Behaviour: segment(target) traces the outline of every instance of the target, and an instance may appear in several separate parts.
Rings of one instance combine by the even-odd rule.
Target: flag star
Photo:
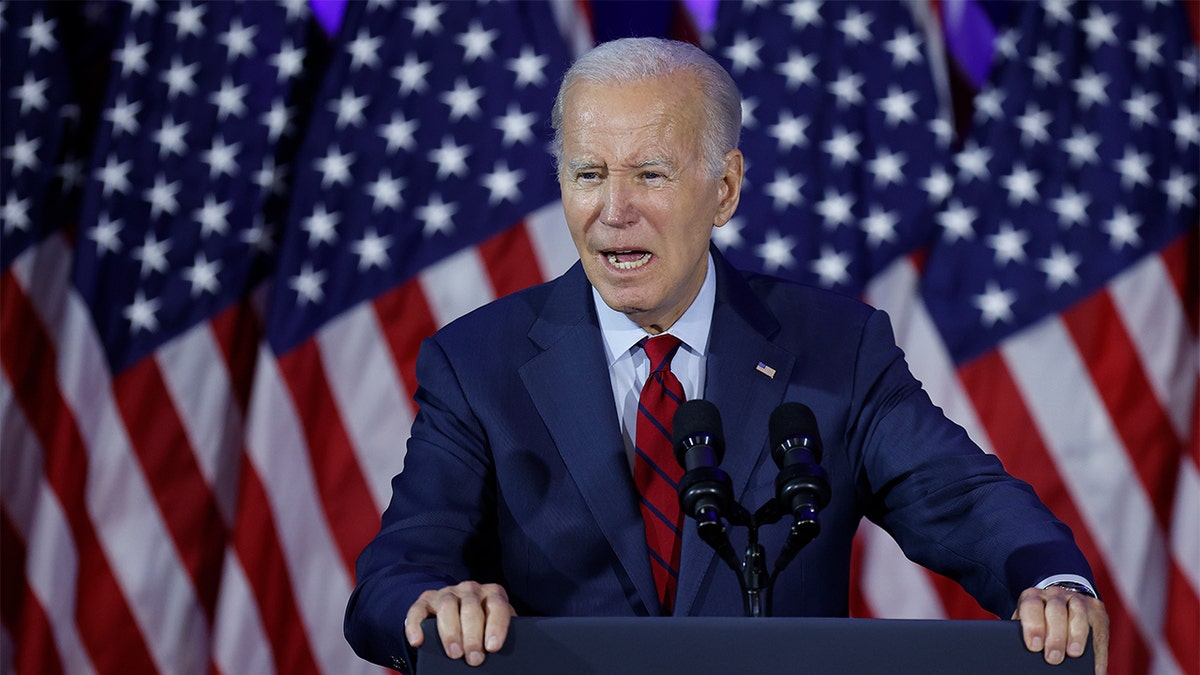
[[[168,155],[173,154],[183,157],[187,152],[188,146],[185,139],[190,127],[187,122],[177,123],[169,115],[163,119],[162,126],[152,134],[153,141],[159,145],[158,157],[161,159]]]
[[[359,258],[357,267],[360,272],[375,267],[383,269],[389,266],[390,260],[388,253],[392,238],[390,235],[380,237],[373,228],[364,233],[363,238],[352,243],[350,247],[353,253]]]
[[[95,227],[90,229],[87,234],[88,239],[95,243],[97,251],[97,257],[102,258],[109,253],[119,253],[123,247],[123,243],[120,237],[120,233],[123,228],[123,223],[119,220],[112,221],[107,213],[101,213],[98,222]]]
[[[1029,64],[1034,72],[1034,83],[1042,86],[1059,83],[1061,79],[1059,72],[1062,60],[1060,55],[1047,45],[1043,44],[1039,48],[1038,54],[1030,59]]]
[[[174,12],[168,17],[168,21],[176,26],[177,39],[182,40],[188,36],[202,36],[205,31],[203,24],[203,18],[207,8],[203,5],[193,5],[189,2],[185,2]]]
[[[311,263],[305,262],[299,274],[289,279],[289,287],[297,293],[297,300],[300,305],[313,304],[320,304],[324,298],[323,285],[326,281],[327,273],[323,270],[314,270]]]
[[[1064,284],[1077,285],[1079,281],[1077,270],[1081,261],[1079,254],[1069,254],[1058,244],[1054,244],[1049,257],[1037,262],[1039,269],[1047,275],[1047,288],[1052,291],[1060,289]]]
[[[1181,150],[1186,150],[1191,144],[1200,145],[1200,115],[1186,110],[1180,110],[1177,116],[1171,123],[1171,131],[1175,137],[1176,147]]]
[[[310,249],[314,249],[321,244],[335,244],[338,240],[337,228],[341,220],[341,215],[335,212],[331,213],[327,211],[324,203],[316,203],[313,212],[301,220],[301,227],[308,235],[307,244]]]
[[[130,16],[136,18],[144,14],[152,16],[156,14],[158,8],[157,4],[158,0],[128,0],[130,7]]]
[[[524,170],[509,170],[507,162],[501,161],[496,164],[493,172],[485,175],[482,179],[482,183],[490,191],[489,205],[494,205],[506,200],[515,203],[520,199],[521,193],[518,187],[524,176]]]
[[[1184,206],[1190,207],[1195,205],[1196,183],[1196,177],[1189,174],[1183,174],[1179,166],[1173,166],[1169,177],[1161,183],[1162,189],[1168,198],[1168,207],[1173,211],[1178,211]]]
[[[768,128],[768,134],[777,139],[779,152],[783,152],[793,148],[807,146],[806,130],[809,124],[806,118],[802,117],[796,118],[790,110],[785,109],[780,111],[780,115],[778,123]]]
[[[137,116],[141,109],[141,104],[136,101],[128,101],[125,93],[120,93],[114,103],[113,107],[105,111],[104,118],[112,124],[114,136],[121,133],[136,134],[140,127]]]
[[[954,182],[953,178],[941,167],[933,167],[929,176],[921,182],[921,186],[928,194],[932,203],[938,204],[944,201],[952,191]]]
[[[157,312],[161,306],[161,301],[157,299],[146,299],[143,291],[139,290],[136,294],[134,301],[123,310],[123,316],[129,321],[131,333],[136,334],[142,331],[156,332],[158,328]]]
[[[365,66],[373,69],[378,65],[379,59],[378,52],[383,43],[383,39],[379,37],[372,37],[368,28],[362,28],[354,40],[348,43],[346,48],[351,57],[350,70],[354,72]]]
[[[148,43],[138,43],[133,36],[126,36],[123,46],[114,52],[113,60],[121,64],[121,77],[128,77],[131,72],[142,74],[146,72],[148,65],[146,59],[151,47]]]
[[[882,147],[876,157],[867,163],[868,171],[873,174],[876,185],[880,187],[885,187],[893,183],[900,184],[904,183],[902,168],[907,163],[907,159],[903,153],[892,152]]]
[[[460,209],[456,203],[448,203],[443,202],[440,194],[433,194],[426,205],[418,208],[415,213],[416,218],[424,222],[423,235],[429,237],[436,233],[450,234],[453,230],[452,216]]]
[[[913,107],[918,101],[918,96],[914,93],[904,91],[893,85],[889,85],[888,95],[879,101],[878,107],[885,115],[888,125],[893,127],[903,122],[905,123],[912,122],[915,118],[915,113]]]
[[[274,242],[262,219],[262,215],[260,213],[256,218],[252,226],[241,233],[240,240],[254,250],[264,254],[269,254],[273,252],[274,248]]]
[[[69,159],[63,161],[56,172],[63,185],[64,192],[69,192],[82,184],[83,180],[83,164],[81,159]]]
[[[861,141],[861,137],[858,133],[848,132],[842,128],[838,128],[834,132],[832,137],[822,145],[822,149],[829,154],[836,168],[841,169],[848,163],[859,161],[859,156],[858,146]]]
[[[394,153],[397,148],[402,148],[407,151],[412,151],[415,147],[415,132],[419,124],[418,121],[410,121],[402,117],[399,113],[395,113],[388,124],[380,128],[379,135],[387,141],[387,153]]]
[[[480,112],[479,101],[483,94],[483,87],[470,88],[466,81],[460,78],[456,81],[454,90],[443,93],[439,98],[444,103],[450,107],[450,122],[457,121],[464,117],[476,118]]]
[[[223,121],[231,114],[240,117],[245,113],[245,105],[243,101],[248,91],[248,85],[234,86],[230,78],[226,77],[223,81],[220,89],[209,97],[209,102],[217,106],[217,115],[218,121]]]
[[[141,262],[140,271],[141,277],[146,277],[152,272],[165,273],[169,265],[166,257],[171,247],[170,239],[158,240],[152,232],[148,232],[141,247],[136,248],[130,255]]]
[[[868,243],[873,247],[877,247],[884,242],[894,241],[896,236],[896,230],[901,218],[894,212],[887,212],[872,204],[868,216],[860,222],[867,235]]]
[[[821,25],[823,20],[819,12],[821,5],[820,0],[793,0],[791,3],[783,7],[782,12],[791,17],[793,28],[798,30],[813,25]]]
[[[947,118],[942,116],[938,116],[930,120],[928,124],[928,128],[933,135],[940,146],[948,149],[955,134],[953,126]]]
[[[283,42],[279,52],[274,54],[268,59],[277,72],[277,82],[286,82],[301,74],[306,53],[304,48],[298,48],[294,46],[290,38]],[[376,64],[372,63],[372,67]]]
[[[1123,102],[1122,106],[1129,116],[1132,128],[1140,130],[1143,124],[1157,125],[1158,118],[1154,113],[1154,109],[1160,101],[1158,95],[1144,91],[1139,87],[1135,87],[1129,99]]]
[[[848,224],[853,218],[852,210],[855,203],[852,193],[842,194],[837,193],[833,188],[827,188],[823,199],[815,205],[815,211],[824,218],[826,229],[834,230],[840,225]]]
[[[468,171],[466,160],[471,155],[471,148],[465,145],[459,146],[448,137],[443,140],[442,146],[429,153],[429,160],[438,165],[437,178],[442,179],[448,176],[463,177]]]
[[[515,59],[507,60],[507,66],[515,75],[515,87],[522,88],[530,85],[540,86],[547,80],[544,71],[550,60],[548,56],[537,54],[529,45],[522,47],[520,55]]]
[[[981,319],[985,326],[990,328],[1000,321],[1011,322],[1013,318],[1012,307],[1016,300],[1016,296],[1014,292],[1001,289],[995,281],[988,281],[985,292],[973,298],[973,305],[980,310],[982,315]]]
[[[1130,48],[1135,54],[1138,67],[1144,70],[1153,65],[1163,64],[1161,53],[1164,41],[1161,35],[1145,26],[1140,26],[1138,38],[1130,43]]]
[[[817,63],[816,59],[794,50],[789,50],[788,59],[777,66],[775,70],[786,78],[788,90],[793,90],[803,85],[811,85],[816,81],[814,70]]]
[[[160,81],[167,85],[167,99],[172,100],[181,93],[191,96],[196,88],[194,79],[200,67],[198,63],[184,64],[178,56],[173,56],[171,66],[161,74]]]
[[[392,75],[399,83],[399,93],[403,96],[413,93],[422,93],[428,88],[426,77],[432,69],[432,64],[420,60],[415,55],[409,54],[402,65],[392,69]]]
[[[1119,205],[1115,208],[1112,218],[1102,224],[1102,229],[1109,235],[1111,248],[1117,252],[1126,246],[1136,247],[1141,244],[1141,238],[1138,231],[1142,224],[1142,217],[1136,213],[1129,213],[1124,205]]]
[[[1076,168],[1099,162],[1098,148],[1101,141],[1099,135],[1087,132],[1083,127],[1076,127],[1071,136],[1061,141],[1061,147],[1069,156],[1069,162],[1071,166]]]
[[[1051,115],[1045,111],[1038,109],[1033,103],[1029,103],[1026,108],[1025,114],[1016,119],[1016,125],[1021,131],[1021,145],[1032,145],[1039,142],[1049,141],[1050,135],[1047,128],[1052,120]]]
[[[23,116],[30,110],[45,110],[47,105],[46,93],[50,78],[38,80],[32,72],[25,72],[22,85],[12,88],[12,96],[21,102],[20,112]]]
[[[1117,45],[1117,39],[1115,32],[1116,21],[1112,15],[1105,14],[1097,6],[1091,6],[1088,18],[1080,23],[1087,36],[1086,40],[1088,48],[1094,50],[1105,44]]]
[[[292,112],[282,99],[276,99],[269,110],[260,117],[260,123],[266,126],[269,140],[274,142],[292,130]]]
[[[900,28],[893,39],[884,43],[884,49],[891,54],[893,67],[899,69],[911,64],[920,62],[923,58],[921,50],[922,43],[918,35],[910,32],[904,28]]]
[[[373,199],[372,212],[378,212],[386,208],[394,210],[398,209],[402,202],[401,197],[401,192],[406,185],[405,179],[401,177],[393,178],[390,169],[385,168],[380,173],[377,179],[373,182],[368,184],[365,191]]]
[[[772,198],[775,210],[782,211],[789,207],[798,205],[801,201],[801,189],[804,183],[803,179],[798,175],[791,175],[781,168],[777,168],[774,180],[763,187],[763,191]]]
[[[741,218],[735,217],[722,226],[712,228],[712,240],[723,252],[731,248],[739,248],[744,242],[741,232],[744,227],[744,223]]]
[[[1190,86],[1196,86],[1200,79],[1200,59],[1194,50],[1176,63],[1176,71],[1187,81]]]
[[[852,8],[847,11],[846,18],[841,21],[837,22],[837,28],[844,34],[848,44],[853,45],[869,41],[871,37],[869,26],[872,20],[870,15]]]
[[[954,158],[959,171],[959,175],[964,182],[973,179],[986,180],[989,175],[988,164],[993,156],[991,150],[980,146],[974,140],[970,140]]]
[[[114,191],[123,194],[130,190],[129,173],[132,168],[132,161],[119,162],[115,156],[109,156],[104,167],[97,169],[94,177],[103,184],[102,193],[104,197],[110,196]]]
[[[4,203],[0,208],[0,217],[4,222],[3,233],[10,234],[18,230],[27,232],[30,222],[28,214],[31,198],[19,199],[15,191],[10,191],[6,196]]]
[[[509,106],[507,113],[503,116],[497,118],[494,126],[503,132],[502,144],[508,148],[516,143],[530,143],[534,142],[533,126],[537,119],[537,115],[532,113],[523,113],[517,103],[513,102]]]
[[[1085,193],[1078,192],[1073,186],[1068,185],[1063,187],[1063,194],[1057,199],[1051,201],[1051,208],[1058,216],[1060,224],[1065,230],[1076,224],[1083,224],[1087,222],[1087,208],[1091,202],[1091,198]]]
[[[820,257],[810,264],[810,268],[817,276],[821,285],[828,288],[848,282],[850,278],[848,271],[851,256],[838,252],[829,246],[822,246]]]
[[[852,71],[843,69],[839,74],[838,78],[829,85],[830,90],[837,100],[838,107],[855,105],[863,101],[862,88],[865,82],[864,77]]]
[[[748,70],[758,69],[762,64],[758,52],[763,46],[762,39],[750,39],[743,33],[735,37],[732,45],[724,50],[724,55],[730,59],[733,73],[737,75],[743,74]]]
[[[997,233],[988,237],[988,245],[995,251],[995,264],[999,267],[1011,262],[1023,263],[1026,257],[1025,246],[1029,240],[1029,234],[1023,230],[1017,230],[1009,223],[1003,223]]]
[[[997,37],[995,43],[995,52],[1005,59],[1010,60],[1016,59],[1018,54],[1018,45],[1021,35],[1017,30],[1012,28],[1002,31]]]
[[[355,159],[353,153],[342,153],[338,147],[331,145],[325,156],[317,161],[315,167],[322,175],[321,187],[326,188],[332,185],[347,185],[350,180],[350,168]]]
[[[190,295],[194,298],[204,293],[209,293],[215,295],[219,292],[220,286],[217,278],[222,266],[221,260],[208,261],[204,253],[200,252],[196,255],[192,266],[182,271],[181,276],[191,284]]]
[[[290,22],[305,19],[309,16],[308,0],[281,0],[281,4],[285,7],[286,19]]]
[[[413,24],[413,37],[420,37],[426,33],[435,34],[439,33],[442,27],[440,21],[441,14],[447,9],[446,5],[439,4],[435,5],[425,0],[421,0],[416,7],[405,10],[404,14]]]
[[[27,138],[25,130],[17,131],[13,144],[4,149],[3,155],[12,162],[12,176],[18,176],[26,170],[36,171],[40,164],[37,154],[41,144],[40,140],[36,138],[31,139]]]
[[[935,216],[938,225],[944,228],[944,236],[947,241],[952,243],[962,239],[974,239],[973,223],[978,214],[975,209],[963,205],[957,199],[950,203],[947,209]]]
[[[263,164],[253,177],[254,184],[271,194],[283,194],[286,186],[284,180],[288,171],[288,166],[276,166],[274,157],[268,156],[264,158]]]
[[[1109,102],[1109,98],[1106,90],[1110,82],[1109,77],[1104,74],[1096,72],[1092,66],[1086,66],[1078,79],[1074,80],[1071,85],[1077,96],[1081,109],[1087,110],[1095,105],[1103,105]]]
[[[469,27],[467,31],[458,35],[455,40],[464,50],[464,63],[473,63],[479,59],[490,60],[494,54],[492,44],[498,36],[498,30],[486,30],[475,20]]]
[[[202,161],[209,166],[209,178],[213,179],[221,175],[236,176],[240,169],[237,158],[242,143],[226,144],[224,137],[217,137],[210,148],[203,153],[201,157]]]
[[[21,31],[21,36],[29,40],[29,55],[34,56],[43,50],[52,51],[58,46],[53,34],[56,27],[57,21],[53,19],[47,21],[40,11],[34,17],[30,26]]]
[[[773,273],[782,268],[792,268],[795,264],[795,259],[792,252],[795,245],[794,239],[789,236],[781,236],[775,229],[766,233],[764,242],[756,247],[756,255],[763,259],[763,268],[768,274]]]
[[[1073,17],[1070,11],[1070,4],[1075,0],[1044,0],[1042,4],[1046,17],[1050,20],[1049,23],[1056,26],[1061,24],[1065,25],[1073,23]]]
[[[741,101],[742,117],[742,127],[749,129],[757,127],[757,121],[755,114],[758,104],[756,100],[752,98],[747,99],[743,98]]]
[[[1123,157],[1117,161],[1115,165],[1117,170],[1121,175],[1122,187],[1128,190],[1133,185],[1150,185],[1150,178],[1148,170],[1150,163],[1150,155],[1136,152],[1136,148],[1132,145],[1127,147],[1126,151]]]
[[[201,238],[207,238],[214,232],[220,235],[227,234],[229,224],[228,217],[232,209],[232,204],[228,202],[217,202],[214,195],[210,194],[205,196],[205,204],[194,212],[193,217],[201,226]]]
[[[143,193],[143,197],[151,205],[151,217],[155,218],[162,213],[173,215],[178,209],[177,195],[181,189],[181,181],[168,182],[164,175],[160,174],[155,177],[154,185]]]
[[[1041,179],[1041,175],[1035,171],[1028,170],[1022,162],[1014,165],[1012,174],[1001,178],[1002,185],[1008,192],[1008,201],[1011,206],[1018,207],[1025,202],[1033,204],[1038,201],[1037,187]]]
[[[240,18],[235,17],[230,23],[229,29],[216,40],[227,47],[227,61],[232,61],[243,56],[249,57],[254,55],[256,50],[253,40],[259,29],[255,26],[244,26]]]
[[[355,96],[352,88],[348,88],[343,91],[338,99],[334,101],[330,101],[327,107],[329,111],[336,114],[335,128],[340,131],[348,125],[356,127],[360,126],[365,122],[364,111],[368,103],[369,96]]]
[[[993,87],[987,87],[976,96],[974,100],[975,110],[975,116],[978,122],[982,123],[987,121],[1000,119],[1004,116],[1002,107],[1004,99],[1004,95],[1001,89]]]

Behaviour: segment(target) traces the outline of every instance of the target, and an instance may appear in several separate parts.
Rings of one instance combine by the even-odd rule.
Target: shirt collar
[[[716,286],[714,261],[710,251],[708,255],[707,271],[701,288],[696,298],[681,317],[664,332],[679,338],[688,350],[702,357],[706,355],[712,318],[715,304]],[[626,354],[639,342],[649,334],[622,313],[611,309],[593,286],[592,294],[602,334],[609,366]]]

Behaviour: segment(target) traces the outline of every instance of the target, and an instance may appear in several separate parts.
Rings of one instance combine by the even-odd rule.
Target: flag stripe
[[[526,227],[523,222],[498,234],[479,245],[480,256],[484,261],[490,283],[497,298],[521,289],[540,283],[543,279],[533,246]]]
[[[415,413],[412,397],[417,388],[415,365],[420,342],[436,330],[434,318],[419,283],[415,280],[401,285],[378,298],[373,303],[383,334],[402,381],[404,389],[401,397],[405,403],[405,408],[413,417]]]
[[[433,314],[436,325],[440,327],[493,299],[495,295],[484,263],[477,248],[467,247],[427,267],[420,274],[421,289],[428,301],[428,305]]]
[[[253,585],[237,554],[237,542],[233,541],[226,551],[225,564],[213,636],[213,675],[220,672],[235,674],[244,672],[266,674],[280,672],[274,664],[290,661],[295,669],[286,672],[313,672],[310,655],[307,666],[294,663],[299,659],[288,655],[286,637],[279,635],[268,635],[259,607],[295,608],[289,596],[283,602],[272,605],[256,603],[264,596]],[[301,654],[308,652],[306,637],[301,632],[296,651]],[[256,536],[274,536],[273,532],[255,532]],[[280,579],[286,589],[286,575]],[[276,555],[279,551],[272,540]],[[294,621],[289,626],[298,628]],[[289,623],[281,626],[286,629]]]

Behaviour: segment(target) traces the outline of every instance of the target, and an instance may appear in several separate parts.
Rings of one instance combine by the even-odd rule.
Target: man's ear
[[[726,153],[723,162],[724,171],[721,177],[720,194],[714,226],[721,227],[730,220],[739,204],[744,175],[744,158],[740,150],[734,149]]]

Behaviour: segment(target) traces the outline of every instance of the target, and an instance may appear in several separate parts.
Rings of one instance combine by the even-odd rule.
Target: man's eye
[[[592,171],[577,173],[577,179],[584,181],[591,181],[599,179],[599,172]]]

